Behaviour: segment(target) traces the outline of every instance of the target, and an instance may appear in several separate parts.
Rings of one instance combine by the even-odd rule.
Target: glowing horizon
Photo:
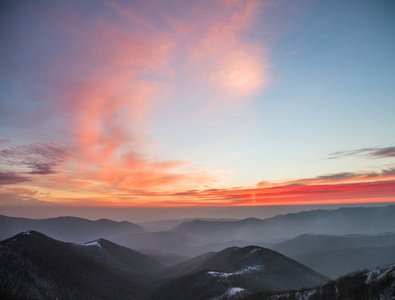
[[[286,1],[171,1],[166,4],[160,1],[129,2],[104,0],[91,3],[76,0],[59,3],[40,1],[27,3],[6,1],[1,5],[3,41],[0,50],[2,61],[0,92],[1,101],[0,170],[0,207],[15,206],[158,207],[304,205],[321,204],[395,202],[395,152],[394,127],[395,96],[394,67],[395,39],[390,29],[394,22],[389,13],[391,4],[363,1],[357,5],[348,1],[331,5],[321,0],[288,5]]]

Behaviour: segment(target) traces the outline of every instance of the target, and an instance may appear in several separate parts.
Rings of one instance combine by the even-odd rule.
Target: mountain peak
[[[312,287],[326,283],[330,279],[287,257],[272,250],[256,246],[248,246],[243,248],[235,247],[231,247],[211,255],[200,260],[192,259],[193,265],[188,262],[183,263],[179,265],[179,270],[176,265],[170,268],[177,273],[177,278],[168,282],[162,286],[152,295],[152,299],[177,299],[182,298],[180,291],[189,295],[200,295],[198,299],[226,299],[247,294],[253,291],[263,291],[268,292],[278,290],[296,289],[309,286]]]
[[[27,238],[32,239],[32,238],[37,239],[45,239],[52,240],[51,238],[44,234],[34,230],[28,230],[18,234],[13,237],[8,239],[8,240],[13,239],[11,240],[19,239],[23,239]]]

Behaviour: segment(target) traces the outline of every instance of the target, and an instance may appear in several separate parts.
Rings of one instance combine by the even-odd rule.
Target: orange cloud
[[[136,189],[148,189],[156,191],[174,191],[215,182],[209,171],[190,170],[186,161],[163,161],[150,158],[145,156],[145,140],[149,133],[149,123],[150,113],[158,101],[167,101],[164,97],[178,67],[176,56],[183,49],[190,53],[189,60],[197,74],[209,80],[213,86],[227,96],[231,95],[241,97],[258,91],[267,81],[267,66],[262,60],[263,49],[258,45],[245,45],[242,34],[251,25],[258,6],[258,1],[233,2],[217,2],[219,10],[213,10],[201,7],[199,16],[206,16],[208,23],[204,25],[199,18],[177,22],[177,18],[169,13],[164,21],[173,26],[173,30],[164,30],[131,9],[114,4],[108,6],[121,18],[122,26],[101,19],[92,21],[82,31],[67,24],[62,25],[73,34],[72,46],[74,50],[72,65],[81,70],[75,79],[67,77],[62,87],[63,95],[62,109],[70,117],[69,130],[75,154],[62,164],[64,174],[57,174],[51,178],[42,179],[42,185],[53,188],[57,186],[64,188],[70,185],[70,190],[84,189],[109,197],[117,191],[125,192]],[[59,54],[59,59],[64,62],[70,53],[65,53],[66,57]]]
[[[35,172],[27,176],[14,170],[1,174],[3,184],[23,184],[26,188],[46,191],[46,195],[34,194],[42,200],[73,204],[164,206],[173,205],[246,205],[308,201],[322,201],[332,197],[348,201],[364,190],[373,190],[372,179],[345,175],[337,181],[333,178],[316,178],[276,184],[270,183],[253,188],[213,189],[201,190],[206,186],[216,182],[212,170],[195,170],[189,161],[165,159],[148,151],[150,123],[154,109],[160,101],[172,101],[170,85],[185,74],[191,85],[212,97],[200,101],[231,100],[244,100],[265,88],[269,81],[269,67],[265,46],[252,40],[246,33],[254,26],[261,7],[261,1],[245,1],[215,1],[212,6],[198,1],[192,4],[195,8],[183,7],[184,1],[176,2],[181,11],[161,11],[159,19],[154,19],[156,6],[145,2],[136,8],[123,6],[115,2],[105,4],[112,14],[82,16],[77,13],[55,21],[56,25],[68,34],[67,46],[48,62],[49,86],[56,90],[59,96],[51,98],[54,112],[63,118],[65,127],[62,133],[67,137],[67,156],[49,161],[38,161],[34,164]],[[349,187],[355,194],[348,193],[343,187]],[[383,187],[383,197],[390,191]],[[150,16],[143,14],[145,10],[150,11]],[[221,107],[231,104],[221,102]],[[366,181],[367,186],[362,186],[362,181]]]

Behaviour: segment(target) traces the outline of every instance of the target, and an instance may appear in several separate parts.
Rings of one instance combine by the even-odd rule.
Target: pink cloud
[[[184,41],[180,46],[186,53],[187,68],[194,78],[207,88],[212,89],[217,98],[225,100],[246,100],[248,96],[254,95],[266,87],[269,81],[269,64],[264,46],[259,43],[252,43],[244,34],[254,26],[256,14],[262,9],[260,1],[216,1],[215,5],[197,4],[197,14],[188,15],[188,19],[184,18],[171,19],[170,22],[178,33],[177,39]],[[194,22],[190,22],[191,18]]]
[[[240,2],[228,3],[230,9],[222,19],[216,20],[207,29],[207,33],[198,44],[193,53],[193,59],[200,70],[201,76],[208,79],[214,87],[225,93],[228,98],[230,95],[238,97],[245,97],[257,92],[267,84],[268,80],[268,64],[264,59],[265,52],[262,46],[258,44],[244,43],[242,39],[242,32],[252,24],[254,15],[259,10],[258,1],[249,1],[244,5],[240,5]]]
[[[198,80],[199,89],[214,90],[221,99],[241,98],[256,93],[267,84],[268,78],[263,46],[244,42],[244,33],[253,25],[255,14],[259,8],[259,1],[216,1],[212,6],[199,2],[193,3],[175,2],[177,9],[168,9],[159,2],[148,2],[138,4],[105,3],[106,13],[81,15],[72,4],[64,4],[66,13],[55,8],[51,14],[59,18],[44,17],[43,24],[51,24],[65,38],[63,47],[48,59],[46,73],[47,105],[56,119],[63,121],[56,126],[63,126],[59,133],[67,147],[67,155],[39,160],[29,165],[32,177],[26,178],[13,172],[4,177],[5,183],[29,183],[29,187],[57,190],[59,194],[69,192],[87,194],[86,199],[118,199],[119,194],[129,194],[121,200],[139,203],[148,199],[130,196],[131,191],[142,190],[140,197],[149,191],[166,198],[173,193],[214,183],[216,179],[211,170],[192,169],[190,161],[166,159],[148,152],[150,126],[157,104],[164,101],[172,101],[170,86],[186,67],[191,72],[186,80]],[[162,10],[157,20],[152,17],[157,15],[158,5]],[[196,9],[190,10],[190,5],[194,5]],[[60,194],[55,201],[60,201]]]

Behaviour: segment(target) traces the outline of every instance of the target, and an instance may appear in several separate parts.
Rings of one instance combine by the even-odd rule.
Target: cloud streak
[[[386,147],[378,148],[380,147],[371,148],[367,148],[359,149],[351,151],[336,152],[331,154],[331,156],[327,159],[335,159],[352,156],[360,156],[367,157],[373,159],[384,158],[388,158],[395,157],[395,146],[391,146],[393,147]]]
[[[23,183],[30,181],[30,180],[28,177],[19,175],[19,174],[12,172],[0,172],[0,185],[10,185],[14,184]]]
[[[172,195],[178,197],[187,205],[187,199],[191,198],[193,202],[205,203],[212,206],[223,205],[288,205],[311,204],[321,204],[371,202],[371,201],[384,202],[391,202],[395,201],[395,168],[382,170],[381,172],[361,173],[342,173],[318,176],[314,178],[302,179],[277,183],[261,182],[254,188],[212,189],[201,191],[192,190]]]
[[[3,166],[7,166],[15,171],[25,174],[34,175],[47,175],[56,173],[55,168],[64,161],[67,155],[67,149],[53,143],[39,143],[23,146],[16,146],[9,148],[0,151],[0,160]]]

